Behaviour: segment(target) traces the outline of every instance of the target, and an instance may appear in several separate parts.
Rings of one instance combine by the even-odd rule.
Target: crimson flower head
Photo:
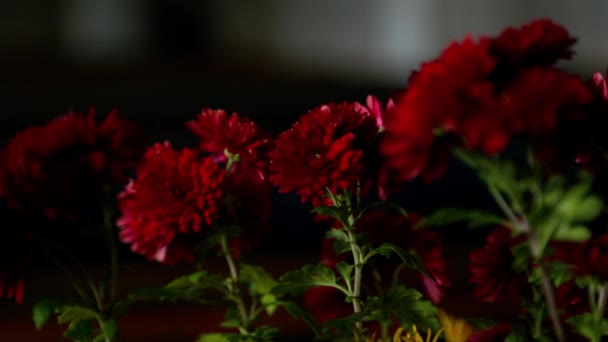
[[[520,299],[520,293],[518,293],[522,284],[527,283],[527,279],[525,275],[513,269],[514,256],[511,249],[516,243],[521,242],[519,238],[512,238],[510,229],[503,227],[499,227],[488,235],[485,246],[481,249],[476,250],[470,253],[469,260],[469,267],[471,274],[470,280],[475,286],[473,293],[475,297],[485,302],[495,302],[505,300],[513,300],[518,303]]]
[[[269,135],[265,132],[254,122],[246,117],[242,117],[235,113],[228,115],[224,110],[218,109],[204,109],[195,120],[190,121],[186,124],[190,131],[200,137],[200,149],[204,152],[209,153],[218,158],[226,158],[224,154],[226,150],[232,154],[238,154],[243,162],[256,164],[261,171],[266,171],[268,162],[268,153],[272,150],[274,142]]]
[[[537,66],[550,66],[562,59],[570,59],[574,54],[572,47],[577,41],[565,28],[549,19],[538,19],[519,28],[508,28],[501,32],[499,36],[490,40],[490,52],[498,59],[501,66],[507,66],[514,68]]]
[[[605,267],[608,262],[608,232],[598,236],[594,236],[584,243],[562,242],[558,244],[554,244],[556,251],[555,256],[558,259],[573,266],[574,273],[579,276],[594,276],[604,280],[608,280],[608,269]]]
[[[406,181],[421,175],[427,182],[441,177],[446,170],[449,155],[450,135],[454,133],[459,123],[475,116],[493,101],[494,87],[487,79],[494,69],[495,61],[490,55],[487,48],[487,41],[475,42],[470,37],[461,42],[451,44],[438,59],[422,65],[421,69],[410,78],[407,90],[396,98],[394,108],[388,112],[384,123],[387,129],[387,134],[381,146],[381,152],[387,159],[388,167],[399,170],[401,180]],[[487,127],[488,140],[503,136],[500,130],[500,122]]]
[[[337,104],[332,103],[317,107],[305,115],[290,129],[280,134],[275,148],[271,154],[271,180],[282,193],[295,191],[301,198],[302,202],[311,201],[314,206],[329,204],[324,196],[328,189],[334,193],[349,190],[354,191],[357,185],[367,181],[366,176],[367,168],[366,159],[373,151],[373,145],[379,130],[376,120],[364,107],[357,103],[345,103]]]
[[[122,215],[117,222],[120,240],[124,243],[130,244],[133,251],[145,255],[147,258],[170,264],[183,260],[193,259],[192,245],[201,240],[206,230],[218,217],[218,207],[222,194],[225,172],[216,165],[210,157],[200,158],[197,152],[190,149],[174,150],[167,141],[163,144],[157,143],[146,152],[143,163],[137,168],[137,178],[131,181],[118,197]]]
[[[31,127],[15,135],[4,150],[0,154],[0,190],[10,207],[26,209],[44,213],[51,218],[60,216],[76,217],[90,203],[98,204],[99,200],[96,196],[104,184],[126,182],[126,169],[135,167],[143,150],[142,135],[130,123],[117,117],[115,112],[110,113],[101,124],[95,123],[92,110],[88,116],[73,113],[57,118],[43,126]]]

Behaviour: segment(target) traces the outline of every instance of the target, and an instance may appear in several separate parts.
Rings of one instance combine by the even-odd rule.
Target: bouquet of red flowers
[[[272,341],[278,336],[279,328],[259,323],[280,309],[307,323],[317,338],[362,341],[602,341],[608,334],[608,276],[604,261],[608,262],[604,172],[608,170],[604,121],[608,114],[608,85],[600,72],[585,80],[558,67],[556,62],[572,58],[575,40],[566,29],[551,20],[537,20],[518,28],[507,28],[495,37],[469,37],[450,44],[436,59],[422,64],[409,78],[404,89],[385,101],[370,95],[365,101],[329,103],[312,108],[287,130],[273,137],[247,117],[207,108],[185,126],[201,140],[198,146],[174,148],[168,140],[147,147],[142,132],[113,112],[98,124],[93,114],[69,113],[42,126],[35,126],[18,133],[0,153],[0,200],[6,223],[0,265],[0,296],[21,303],[26,292],[29,271],[39,262],[50,262],[63,271],[74,289],[74,299],[39,301],[32,310],[38,328],[56,314],[59,324],[67,324],[65,336],[76,341],[118,341],[117,317],[131,304],[142,301],[184,301],[226,307],[225,332],[201,335],[198,341]],[[309,205],[316,224],[327,226],[319,261],[275,278],[261,266],[245,263],[247,256],[270,232],[271,194],[275,186],[280,193],[295,193],[304,205]],[[473,171],[493,201],[488,208],[440,208],[422,217],[401,206],[396,195],[418,177],[428,186],[446,176],[455,160]],[[154,285],[129,293],[120,292],[118,243],[153,261],[169,265],[186,262],[197,269],[162,286]],[[479,302],[508,304],[514,311],[508,320],[452,316],[445,308],[445,297],[455,277],[468,278]],[[433,228],[448,225],[458,229],[490,229],[484,245],[469,253],[469,274],[450,275],[442,235]],[[76,238],[105,243],[109,257],[104,273],[92,276],[68,243]],[[226,273],[216,273],[204,268],[202,261],[219,256],[225,261]]]

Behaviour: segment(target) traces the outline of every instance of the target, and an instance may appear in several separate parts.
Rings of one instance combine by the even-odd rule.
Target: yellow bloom
[[[466,342],[471,335],[475,332],[474,328],[463,319],[452,316],[448,314],[443,310],[440,310],[438,317],[443,327],[444,331],[444,335],[446,342]]]
[[[399,328],[395,333],[393,337],[393,342],[437,342],[440,336],[443,329],[437,332],[437,334],[433,337],[430,329],[427,329],[426,338],[423,338],[421,334],[418,331],[416,325],[413,325],[412,330],[407,332],[403,336],[403,328]]]

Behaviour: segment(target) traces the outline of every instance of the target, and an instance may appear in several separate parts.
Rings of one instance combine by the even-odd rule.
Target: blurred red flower
[[[518,243],[521,242],[521,238],[513,238],[509,229],[504,227],[499,227],[489,234],[486,239],[486,243],[483,248],[472,251],[469,256],[469,268],[472,275],[470,280],[475,286],[473,293],[475,297],[485,302],[510,301],[513,303],[519,303],[521,294],[519,291],[527,282],[526,275],[513,269],[514,256],[511,248]]]
[[[195,134],[200,137],[200,149],[204,152],[209,153],[221,160],[225,159],[224,151],[227,150],[232,154],[238,154],[242,162],[255,164],[260,171],[263,171],[263,175],[267,175],[268,161],[268,153],[274,148],[274,142],[268,134],[261,129],[261,127],[247,117],[242,117],[235,113],[228,115],[224,110],[218,109],[205,109],[197,116],[196,120],[189,121],[187,124],[188,129]]]
[[[311,201],[314,206],[330,204],[325,196],[327,192],[326,187],[335,194],[345,190],[354,191],[358,183],[366,183],[367,166],[365,162],[367,155],[373,153],[374,143],[379,130],[376,120],[364,107],[357,103],[347,103],[337,104],[331,103],[316,108],[300,118],[299,122],[295,123],[292,128],[280,134],[275,148],[271,154],[271,180],[282,193],[295,191],[301,198],[302,202]]]
[[[573,266],[574,273],[578,276],[587,276],[591,275],[604,280],[608,280],[608,270],[606,266],[608,263],[608,232],[598,236],[594,236],[587,241],[582,243],[566,242],[554,243],[555,251],[555,258]]]
[[[223,183],[225,172],[214,163],[211,158],[200,158],[197,152],[190,149],[174,150],[167,141],[163,144],[157,143],[146,152],[143,164],[138,167],[136,179],[131,181],[118,197],[122,214],[117,223],[120,230],[119,236],[122,242],[130,244],[133,251],[160,262],[172,264],[181,260],[188,260],[192,258],[192,244],[200,241],[204,236],[205,229],[217,219],[219,202],[222,197]]]
[[[397,171],[401,180],[407,181],[421,175],[426,182],[440,178],[445,173],[450,156],[450,149],[456,144],[491,155],[504,151],[514,137],[522,133],[532,135],[536,143],[539,134],[552,135],[560,120],[568,120],[579,117],[584,106],[588,105],[592,97],[588,88],[578,77],[572,76],[551,67],[554,61],[572,56],[571,46],[575,41],[564,28],[548,20],[538,20],[518,29],[509,28],[496,38],[481,37],[478,42],[468,38],[459,43],[452,43],[439,58],[422,65],[419,71],[413,74],[408,83],[407,89],[396,98],[394,109],[388,112],[384,121],[387,128],[387,135],[381,146],[381,152],[387,159],[387,166]]]
[[[472,335],[466,342],[504,342],[510,334],[512,330],[512,325],[505,323],[501,323],[496,326],[485,329]]]
[[[116,112],[112,112],[98,125],[94,120],[94,113],[92,110],[88,116],[72,113],[57,118],[45,125],[31,127],[15,135],[7,146],[0,154],[0,194],[5,195],[8,206],[44,212],[50,219],[59,216],[77,216],[88,205],[98,206],[101,187],[109,183],[123,183],[127,181],[126,170],[135,167],[145,148],[141,132],[128,122],[117,117]]]

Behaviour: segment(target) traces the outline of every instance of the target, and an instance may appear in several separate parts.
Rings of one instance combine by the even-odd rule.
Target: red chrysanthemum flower
[[[494,154],[504,151],[514,136],[523,133],[537,141],[539,134],[552,135],[560,120],[570,120],[580,118],[582,108],[591,101],[591,93],[580,79],[552,68],[551,64],[561,58],[569,58],[572,53],[570,49],[575,40],[561,27],[547,20],[540,20],[518,29],[507,29],[499,37],[492,39],[483,38],[476,42],[469,38],[460,43],[452,43],[437,60],[422,65],[421,69],[410,77],[407,90],[398,97],[394,109],[389,112],[385,121],[388,133],[380,149],[387,158],[387,166],[398,171],[401,179],[406,181],[418,176],[430,181],[441,177],[446,171],[451,146],[458,144],[468,148]]]
[[[485,246],[481,249],[476,250],[471,253],[469,257],[469,268],[472,275],[470,280],[475,286],[473,293],[475,297],[485,302],[495,302],[503,300],[510,300],[514,303],[519,303],[521,294],[518,291],[524,283],[527,283],[527,279],[524,274],[518,272],[513,269],[513,265],[514,257],[511,248],[522,240],[519,238],[513,238],[509,229],[501,226],[488,235]]]
[[[346,303],[344,294],[338,290],[332,287],[315,287],[308,290],[304,295],[302,299],[302,305],[311,312],[317,323],[321,325],[330,320],[340,318],[346,317],[353,313],[353,309],[352,304]]]
[[[608,263],[608,234],[604,234],[593,237],[584,243],[562,242],[553,245],[556,247],[555,257],[560,260],[573,266],[574,273],[579,276],[595,276],[608,281],[608,270],[606,266]]]
[[[89,116],[71,113],[53,120],[44,126],[31,127],[15,135],[8,145],[0,155],[0,188],[9,206],[45,212],[47,216],[52,218],[61,215],[74,217],[88,206],[96,206],[99,202],[98,194],[104,184],[126,181],[125,173],[127,168],[134,167],[143,151],[140,133],[129,123],[117,117],[113,111],[101,124],[95,124],[92,111]]]
[[[218,216],[218,202],[222,195],[224,172],[209,158],[200,158],[196,151],[189,149],[179,151],[173,150],[168,142],[164,144],[156,144],[146,152],[144,162],[137,170],[137,178],[129,183],[125,190],[119,196],[119,203],[122,214],[117,223],[120,230],[119,236],[122,242],[130,244],[133,251],[144,255],[148,258],[171,264],[181,260],[191,259],[191,245],[201,240],[206,227],[210,226]]]
[[[364,183],[367,170],[365,163],[367,153],[371,151],[379,129],[374,118],[364,107],[357,103],[332,104],[317,107],[304,116],[289,130],[280,134],[274,150],[271,154],[271,180],[283,193],[295,191],[301,198],[302,202],[311,201],[314,206],[329,204],[326,198],[327,188],[335,194],[348,189],[354,191],[358,183]]]
[[[417,272],[419,289],[435,304],[439,303],[445,295],[446,288],[450,286],[451,282],[447,276],[447,263],[444,257],[444,249],[440,237],[436,232],[422,228],[414,230],[414,226],[419,219],[416,215],[411,213],[407,216],[394,212],[383,210],[373,210],[365,213],[357,223],[357,231],[368,235],[373,245],[377,245],[389,241],[405,249],[414,249],[419,256],[424,266],[435,279],[431,279],[421,272]]]
[[[444,146],[439,138],[449,136],[457,128],[457,124],[469,117],[474,116],[494,99],[494,89],[492,83],[487,80],[495,65],[494,59],[490,56],[486,47],[487,40],[477,43],[468,37],[464,42],[451,44],[438,59],[422,65],[421,70],[411,77],[406,91],[397,98],[393,109],[388,114],[384,122],[387,129],[387,135],[381,147],[381,151],[387,158],[389,167],[399,170],[401,180],[409,180],[420,175],[428,181],[438,178],[445,172],[448,153],[441,153],[449,146]],[[498,124],[491,128],[491,132],[498,131]]]
[[[560,310],[560,318],[564,321],[571,317],[585,313],[590,311],[589,296],[587,289],[582,289],[577,285],[575,280],[571,279],[555,289],[555,297],[557,306]]]
[[[519,28],[508,28],[501,32],[499,36],[490,40],[489,48],[493,56],[498,60],[502,68],[506,67],[512,70],[522,67],[539,66],[551,66],[560,59],[570,59],[574,53],[572,46],[576,43],[577,39],[571,36],[565,28],[549,19],[540,19],[532,22]]]
[[[233,154],[238,154],[243,162],[255,164],[258,168],[265,175],[267,170],[268,158],[268,154],[273,148],[274,143],[270,136],[265,132],[254,122],[246,117],[242,117],[235,113],[228,115],[224,110],[212,109],[204,109],[198,116],[196,120],[189,121],[186,126],[195,134],[200,137],[200,149],[205,152],[210,153],[221,159],[226,157],[223,155],[225,150]]]

